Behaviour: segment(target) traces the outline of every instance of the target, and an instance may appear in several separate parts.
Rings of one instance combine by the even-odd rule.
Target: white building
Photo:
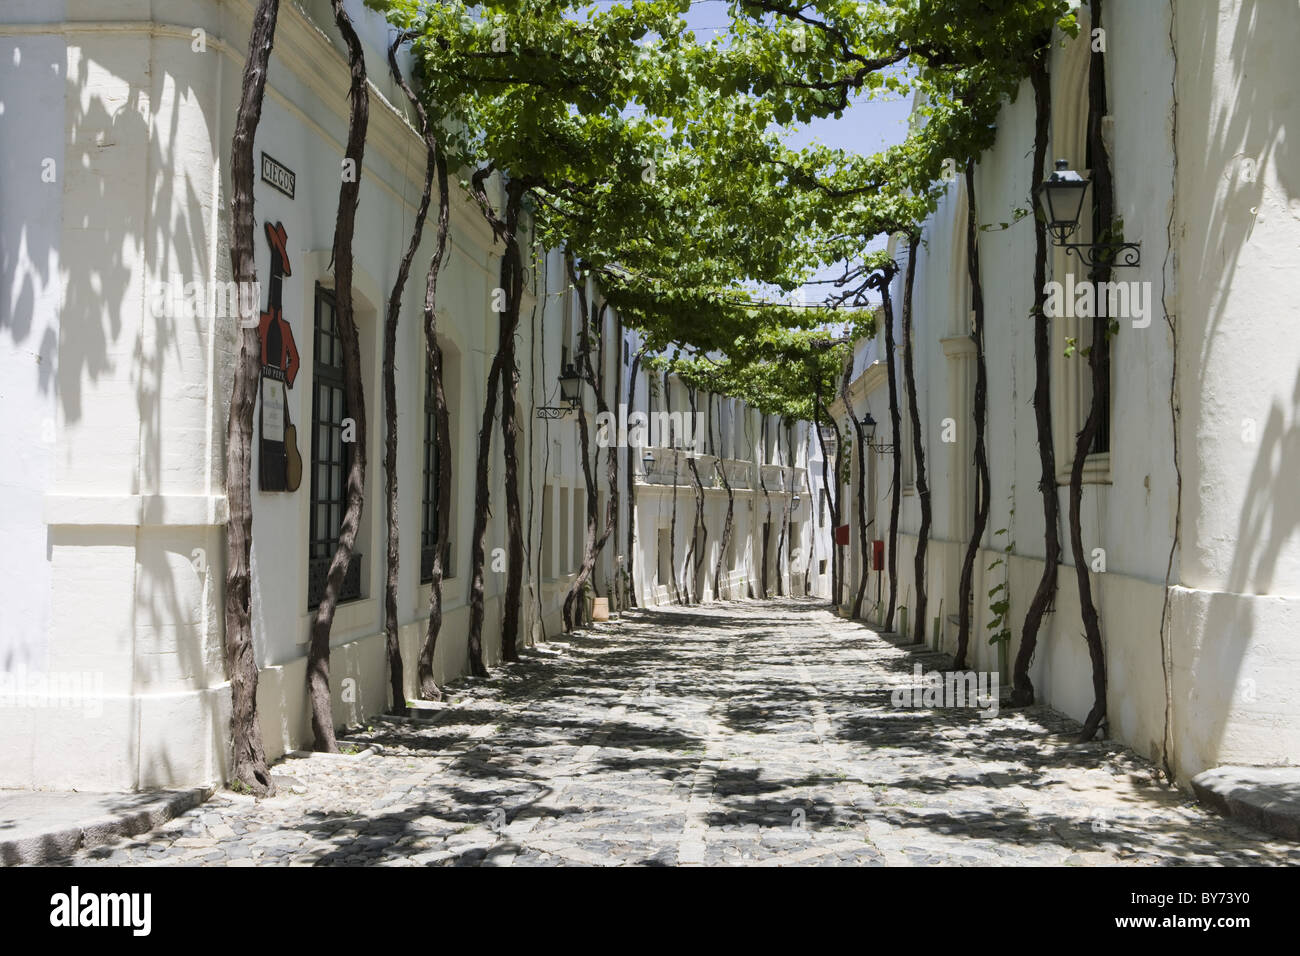
[[[597,454],[598,512],[603,530],[607,505],[606,440],[616,439],[618,462],[618,525],[596,564],[599,594],[619,596],[618,559],[628,553],[628,526],[634,529],[631,587],[637,605],[784,595],[829,595],[829,570],[819,570],[818,554],[825,558],[830,529],[814,526],[810,480],[821,464],[809,444],[810,428],[806,422],[782,423],[751,408],[737,398],[691,391],[677,376],[649,370],[638,356],[645,341],[622,326],[611,308],[604,313],[601,341],[620,344],[597,353],[609,419],[602,420],[590,390],[584,389],[583,409],[592,450]],[[534,423],[545,475],[539,541],[543,587],[552,580],[556,619],[544,618],[549,633],[561,627],[557,608],[581,560],[585,531],[586,488],[575,421],[569,417]],[[576,355],[579,299],[565,275],[562,255],[554,251],[547,257],[547,303],[557,314],[545,323],[550,340],[537,343],[542,371],[535,406],[557,401],[556,375]],[[722,553],[729,503],[733,521]],[[703,523],[696,533],[698,500]],[[593,287],[587,301],[600,304]]]
[[[1300,470],[1300,339],[1285,332],[1300,316],[1295,254],[1300,238],[1299,164],[1289,132],[1300,119],[1289,52],[1300,42],[1300,22],[1291,6],[1208,1],[1173,4],[1109,3],[1105,6],[1110,147],[1117,207],[1127,240],[1141,242],[1141,267],[1116,269],[1115,279],[1139,282],[1150,310],[1125,316],[1112,342],[1108,429],[1085,464],[1081,525],[1107,657],[1109,733],[1160,760],[1168,726],[1170,761],[1181,780],[1220,764],[1281,765],[1300,763],[1300,507],[1293,492]],[[1044,531],[1033,407],[1032,219],[997,229],[1030,202],[1034,96],[1028,81],[998,118],[998,143],[980,159],[975,176],[980,238],[985,303],[991,515],[975,565],[973,667],[996,671],[1000,661],[988,643],[989,589],[1007,580],[1014,661],[1024,615],[1044,565]],[[974,507],[972,408],[974,361],[967,273],[965,186],[959,177],[925,227],[917,264],[914,339],[920,415],[934,515],[927,564],[927,634],[946,652],[955,647],[958,580]],[[1039,699],[1081,720],[1092,706],[1090,674],[1067,524],[1069,470],[1090,394],[1086,359],[1066,356],[1068,339],[1088,343],[1080,319],[1052,320],[1051,391],[1063,552],[1053,610],[1044,618],[1032,675]],[[879,443],[902,442],[903,474],[898,603],[914,605],[913,557],[921,517],[906,406],[902,436],[890,435],[883,335],[858,347],[851,400],[853,415],[873,414]],[[1084,170],[1090,25],[1084,5],[1079,38],[1058,43],[1051,56],[1052,109],[1049,154]],[[868,464],[870,537],[887,538],[890,476],[889,457],[873,453]],[[1051,248],[1048,280],[1085,279],[1078,260]],[[904,271],[892,285],[896,320],[901,313]],[[946,418],[956,425],[956,441],[942,440]],[[1010,564],[988,569],[1010,543]],[[890,247],[903,266],[905,244]]]
[[[117,789],[188,785],[223,780],[229,742],[229,694],[222,647],[225,516],[223,443],[238,320],[207,299],[229,279],[229,153],[252,0],[186,0],[90,4],[9,0],[0,27],[0,284],[0,423],[11,456],[0,501],[0,670],[5,732],[0,740],[0,787]],[[261,490],[262,446],[254,439],[253,634],[260,671],[259,707],[269,758],[312,743],[304,690],[307,634],[342,505],[341,368],[331,341],[331,249],[347,119],[348,70],[327,0],[281,4],[256,152],[263,165],[255,190],[258,270],[265,309],[275,286],[298,354],[258,409],[258,435],[281,435],[294,423],[304,474],[297,492]],[[351,724],[388,707],[383,622],[384,541],[381,369],[381,317],[418,201],[425,153],[384,64],[388,27],[379,15],[349,0],[370,68],[371,108],[355,240],[355,292],[369,421],[367,499],[355,558],[332,630],[331,673],[337,723]],[[526,282],[519,342],[522,507],[529,544],[521,632],[528,643],[560,630],[560,607],[582,556],[586,500],[575,418],[539,419],[536,408],[558,405],[556,376],[576,345],[576,305],[557,253],[539,253]],[[498,328],[491,304],[501,254],[478,210],[456,190],[448,260],[437,291],[453,454],[451,561],[435,673],[441,683],[465,673],[475,445]],[[398,603],[409,696],[415,696],[415,660],[428,615],[430,531],[422,281],[435,239],[428,225],[406,289],[398,345],[402,559]],[[715,458],[736,478],[736,533],[724,565],[727,598],[756,593],[761,552],[753,537],[772,516],[772,537],[803,483],[805,430],[796,426],[794,461],[739,403],[714,401],[718,430],[702,450],[701,474]],[[679,487],[678,550],[661,558],[667,492],[656,471],[637,477],[635,580],[638,604],[662,602],[668,571],[682,576],[695,492]],[[503,574],[493,552],[506,544],[500,430],[494,438],[485,650],[489,665],[499,663]],[[706,506],[709,577],[698,596],[710,599],[726,493],[709,483]],[[637,340],[631,335],[605,355],[610,405],[617,409]],[[609,596],[629,523],[623,488],[619,531],[601,555],[594,585]],[[806,493],[795,507],[796,569],[815,551]],[[287,270],[273,283],[269,225],[282,227]],[[620,482],[642,459],[621,449]],[[596,469],[602,517],[607,489],[603,464]],[[783,593],[803,593],[804,580],[782,580]],[[643,379],[635,403],[644,409],[649,392]],[[51,681],[68,692],[41,696]],[[584,412],[595,426],[590,390]]]

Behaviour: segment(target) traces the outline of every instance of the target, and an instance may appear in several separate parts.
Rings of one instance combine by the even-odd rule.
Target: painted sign
[[[266,182],[292,199],[294,198],[296,177],[294,173],[285,166],[263,152],[261,156],[261,179]]]

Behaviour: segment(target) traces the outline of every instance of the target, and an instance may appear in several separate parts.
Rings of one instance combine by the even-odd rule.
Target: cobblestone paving
[[[225,792],[148,835],[77,855],[77,864],[356,865],[756,864],[761,865],[1300,864],[1300,849],[1214,815],[1157,782],[1154,766],[1111,742],[1072,743],[1075,724],[1040,706],[981,717],[975,708],[893,707],[893,689],[918,686],[913,665],[936,670],[946,658],[910,653],[861,625],[838,619],[811,601],[790,600],[639,612],[525,655],[524,662],[451,687],[451,701],[430,723],[382,719],[346,735],[361,754],[288,758],[277,765],[278,796],[262,801]]]

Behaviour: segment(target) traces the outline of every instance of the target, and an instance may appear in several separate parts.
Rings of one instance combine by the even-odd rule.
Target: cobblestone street
[[[77,864],[358,865],[760,864],[781,865],[1298,864],[1300,848],[1222,819],[1155,781],[1155,767],[1111,742],[1072,743],[1071,723],[1041,706],[982,718],[976,709],[892,707],[891,688],[915,684],[914,663],[931,670],[945,662],[936,655],[914,655],[814,602],[792,600],[632,612],[621,620],[527,653],[523,662],[449,687],[450,703],[430,721],[379,720],[346,736],[354,754],[287,758],[274,767],[280,792],[263,802],[225,791],[148,835],[76,855]]]

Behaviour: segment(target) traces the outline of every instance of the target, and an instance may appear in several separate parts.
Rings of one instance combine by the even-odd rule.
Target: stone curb
[[[84,823],[7,841],[0,841],[0,865],[35,865],[48,864],[79,850],[91,849],[122,837],[136,836],[148,832],[180,814],[201,805],[215,793],[215,787],[208,786],[182,791],[168,791],[160,793],[157,800],[150,805],[115,815],[98,816]]]
[[[1275,767],[1222,766],[1197,774],[1190,782],[1199,801],[1225,816],[1237,819],[1251,826],[1283,838],[1300,841],[1300,767]]]
[[[383,753],[382,747],[376,744],[360,742],[344,738],[338,738],[337,743],[360,748],[354,753],[332,753],[303,750],[295,750],[287,753],[285,758],[303,759],[331,763],[345,763],[369,759]],[[433,723],[433,721],[422,721],[421,723]]]

